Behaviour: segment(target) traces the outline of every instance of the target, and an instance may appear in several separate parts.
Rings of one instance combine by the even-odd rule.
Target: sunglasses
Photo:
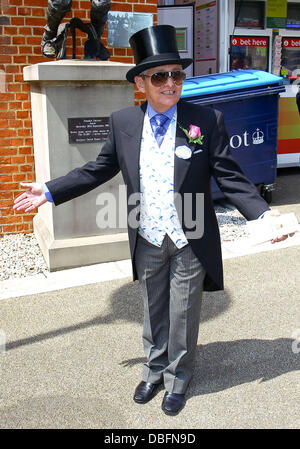
[[[186,73],[182,71],[178,70],[175,71],[167,71],[157,72],[151,75],[142,74],[140,75],[142,78],[147,77],[149,77],[151,81],[151,84],[156,87],[160,87],[164,85],[167,81],[170,76],[176,85],[181,85],[185,79],[186,77]]]

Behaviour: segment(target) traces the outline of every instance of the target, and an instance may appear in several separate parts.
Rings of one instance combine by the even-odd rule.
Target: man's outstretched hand
[[[279,235],[275,238],[272,239],[271,242],[273,244],[277,242],[279,242],[285,240],[290,236],[291,237],[295,234],[293,233],[292,233],[288,235]],[[270,216],[280,216],[280,211],[277,209],[273,209],[273,210],[268,211],[264,214],[264,218],[265,217],[269,215]]]
[[[14,204],[13,209],[19,211],[31,212],[39,207],[43,204],[47,202],[46,197],[44,193],[42,184],[36,183],[25,183],[21,182],[20,185],[28,189],[27,191],[20,195],[14,200]]]

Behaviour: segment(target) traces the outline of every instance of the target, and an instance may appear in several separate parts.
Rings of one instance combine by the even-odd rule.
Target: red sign
[[[247,47],[268,47],[268,38],[260,37],[250,37],[246,36],[242,37],[237,37],[233,36],[231,40],[232,46],[237,46],[242,47],[246,46]]]
[[[282,47],[287,48],[300,48],[300,39],[298,38],[284,38],[283,36],[282,41]]]

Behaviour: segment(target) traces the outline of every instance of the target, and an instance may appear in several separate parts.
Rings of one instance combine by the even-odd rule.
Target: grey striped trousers
[[[197,343],[203,285],[205,272],[201,264],[192,251],[190,245],[178,249],[171,239],[166,235],[161,247],[154,246],[142,237],[138,236],[135,258],[136,266],[144,300],[144,313],[143,344],[147,361],[143,366],[142,380],[146,382],[159,383],[163,381],[167,392],[184,393],[192,376],[192,370],[193,358]]]

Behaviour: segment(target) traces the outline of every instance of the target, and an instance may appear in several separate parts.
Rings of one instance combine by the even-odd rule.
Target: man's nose
[[[168,77],[166,81],[165,85],[171,86],[173,87],[175,83],[174,80],[172,76],[168,76]]]

